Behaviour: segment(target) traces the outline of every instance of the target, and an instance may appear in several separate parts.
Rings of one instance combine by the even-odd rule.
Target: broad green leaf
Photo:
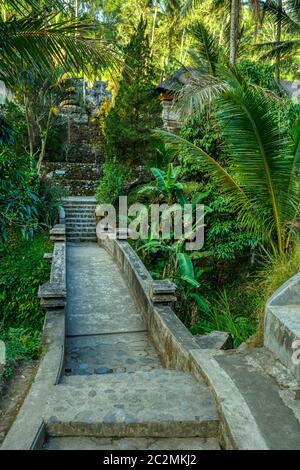
[[[182,276],[186,276],[189,278],[194,279],[194,269],[193,264],[189,256],[185,253],[178,253],[177,255],[177,259],[178,263]]]

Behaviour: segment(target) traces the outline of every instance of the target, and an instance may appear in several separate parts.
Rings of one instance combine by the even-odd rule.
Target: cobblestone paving
[[[127,333],[106,335],[75,337],[68,338],[67,349],[66,375],[78,374],[79,375],[103,374],[108,373],[131,372],[137,370],[141,370],[145,371],[161,367],[160,361],[153,346],[149,341],[146,332],[138,332],[134,333]]]
[[[49,440],[44,447],[50,449],[202,449],[219,449],[218,442],[214,438],[218,433],[219,425],[218,414],[206,383],[188,373],[163,367],[159,357],[148,336],[142,316],[116,264],[106,251],[95,243],[67,243],[67,279],[68,301],[66,311],[66,353],[65,374],[46,401],[44,414]]]
[[[67,318],[67,354],[65,371],[66,375],[84,375],[129,372],[137,370],[148,370],[161,367],[161,362],[147,335],[144,323],[128,291],[126,284],[114,262],[104,249],[100,248],[96,243],[69,243],[67,250],[67,277],[68,295]]]

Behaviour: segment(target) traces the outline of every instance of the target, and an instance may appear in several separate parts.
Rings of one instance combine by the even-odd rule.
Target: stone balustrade
[[[66,232],[64,224],[57,224],[50,230],[50,238],[54,243],[53,253],[51,256],[51,270],[50,281],[39,287],[38,295],[41,300],[41,305],[48,310],[59,310],[64,309],[66,302]],[[50,258],[49,253],[46,258]]]

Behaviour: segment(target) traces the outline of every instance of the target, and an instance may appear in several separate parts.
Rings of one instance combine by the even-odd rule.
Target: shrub
[[[98,186],[96,196],[98,204],[105,203],[115,203],[119,196],[123,194],[124,189],[128,176],[129,170],[122,165],[116,162],[110,161],[106,161],[103,168],[103,175]]]
[[[6,146],[0,153],[0,185],[1,189],[0,198],[0,237],[6,240],[8,227],[21,232],[24,238],[32,238],[33,234],[38,228],[38,207],[39,199],[37,194],[38,188],[38,180],[34,169],[35,165],[29,155],[23,154],[20,155],[16,154],[13,148]]]
[[[40,351],[40,334],[44,319],[44,313],[37,295],[38,287],[49,279],[50,265],[42,258],[45,251],[51,251],[52,245],[48,238],[44,235],[39,235],[31,241],[25,241],[13,234],[9,234],[8,241],[0,247],[0,340],[4,340],[6,347],[6,364],[3,375],[10,375],[13,371],[13,367],[22,359],[37,359]]]
[[[277,90],[278,88],[274,78],[275,67],[274,65],[270,65],[266,63],[260,63],[246,59],[239,61],[238,67],[241,74],[246,80],[253,84],[258,85],[262,87],[274,90]]]
[[[41,307],[37,294],[39,285],[43,284],[49,277],[50,267],[47,262],[43,259],[44,252],[51,250],[52,245],[45,235],[38,235],[31,241],[20,240],[20,236],[10,233],[7,243],[3,244],[0,249],[0,327],[6,330],[11,327],[16,328],[21,327],[36,330],[40,330],[43,323],[44,313]]]
[[[125,64],[115,104],[111,109],[104,126],[106,141],[106,151],[108,156],[114,156],[119,161],[127,165],[142,165],[146,164],[154,152],[156,141],[152,134],[152,130],[160,125],[160,117],[161,111],[160,104],[154,93],[155,71],[152,65],[149,43],[146,31],[147,23],[142,19],[124,51],[125,57]]]

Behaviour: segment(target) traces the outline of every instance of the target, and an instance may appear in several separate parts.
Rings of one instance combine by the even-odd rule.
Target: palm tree
[[[195,112],[198,112],[211,103],[214,98],[236,84],[237,80],[237,75],[232,73],[228,65],[228,58],[225,51],[219,45],[217,40],[199,20],[191,28],[190,33],[194,41],[194,48],[187,50],[190,57],[191,67],[185,67],[186,70],[184,84],[179,83],[173,87],[178,99],[177,105],[179,110],[184,116],[191,115]]]
[[[262,59],[269,58],[274,58],[276,65],[276,77],[278,82],[280,78],[280,71],[281,61],[285,58],[293,57],[300,51],[300,0],[268,0],[263,4],[264,17],[272,20],[276,25],[275,41],[261,43],[256,46],[262,49],[267,49],[267,52],[262,54]],[[291,39],[282,39],[283,33],[293,36]]]
[[[223,167],[202,149],[180,137],[163,131],[156,131],[170,146],[174,154],[179,154],[183,157],[199,160],[223,192],[229,196],[232,206],[237,212],[241,227],[251,231],[261,238],[263,244],[277,256],[282,255],[289,247],[292,238],[294,227],[293,222],[299,213],[299,189],[298,176],[300,168],[299,150],[300,134],[300,125],[295,126],[293,138],[283,137],[273,109],[274,104],[270,97],[255,88],[242,83],[236,90],[230,90],[222,94],[218,99],[218,115],[223,131],[224,139],[229,161],[228,169]]]
[[[238,44],[240,24],[240,0],[231,0],[230,23],[230,62],[231,66],[236,64],[238,48]]]

